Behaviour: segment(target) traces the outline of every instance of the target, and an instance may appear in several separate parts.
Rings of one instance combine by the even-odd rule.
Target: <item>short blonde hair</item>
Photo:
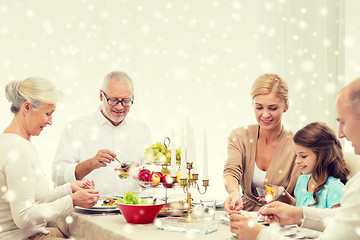
[[[38,108],[44,105],[49,104],[56,104],[58,100],[62,97],[62,94],[51,81],[38,77],[30,77],[26,79],[21,81],[13,81],[7,84],[5,88],[5,95],[9,102],[11,102],[11,112],[15,113],[19,112],[21,105],[26,101],[30,102],[34,108]]]
[[[253,100],[257,95],[269,94],[271,93],[276,95],[276,96],[280,98],[286,103],[288,102],[288,86],[285,80],[281,78],[282,77],[277,74],[273,74],[269,73],[268,74],[264,74],[258,77],[252,85],[251,94],[250,94]]]

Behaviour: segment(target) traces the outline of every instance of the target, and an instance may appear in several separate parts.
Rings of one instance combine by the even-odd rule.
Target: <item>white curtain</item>
[[[263,20],[263,30],[259,38],[264,38],[263,51],[271,64],[282,74],[289,84],[291,104],[289,114],[285,115],[287,119],[285,124],[290,125],[292,129],[296,130],[313,121],[324,121],[336,131],[335,101],[337,92],[344,84],[344,49],[343,45],[344,31],[344,15],[345,11],[344,0],[293,0],[289,1],[273,1],[274,5],[264,9]]]

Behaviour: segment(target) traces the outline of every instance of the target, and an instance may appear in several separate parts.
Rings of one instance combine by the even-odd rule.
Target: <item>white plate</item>
[[[103,200],[99,200],[97,203],[97,204],[90,208],[84,208],[76,206],[75,208],[80,210],[83,211],[102,212],[115,211],[119,211],[118,207],[116,206],[100,206],[103,204]]]
[[[82,211],[91,213],[92,212],[113,212],[118,211],[120,210],[116,207],[106,208],[87,208],[89,209],[78,207],[79,206],[75,206],[75,209]]]

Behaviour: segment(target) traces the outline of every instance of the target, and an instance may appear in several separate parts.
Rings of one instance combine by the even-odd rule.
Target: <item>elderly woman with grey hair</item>
[[[50,190],[47,179],[41,167],[37,153],[30,140],[32,136],[38,136],[47,125],[52,125],[52,115],[56,108],[56,103],[61,95],[54,85],[50,81],[35,77],[19,81],[13,81],[7,84],[5,90],[6,97],[11,103],[11,110],[14,114],[13,120],[0,136],[0,239],[62,239],[66,237],[56,228],[45,228],[47,222],[59,217],[68,216],[73,210],[74,206],[89,208],[96,204],[99,196],[92,183],[77,181]]]

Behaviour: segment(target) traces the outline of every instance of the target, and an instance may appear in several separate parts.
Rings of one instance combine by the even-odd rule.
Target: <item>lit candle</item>
[[[190,137],[191,141],[191,157],[193,164],[193,174],[198,174],[198,171],[196,158],[195,141],[193,128],[191,126],[191,139]]]
[[[203,179],[205,180],[209,180],[208,173],[208,162],[207,145],[207,137],[206,130],[204,130],[204,135],[203,152]]]
[[[182,130],[182,136],[181,153],[181,174],[180,178],[183,179],[187,178],[186,173],[187,170],[186,166],[186,162],[185,145],[185,141],[184,130]]]
[[[176,148],[174,140],[174,133],[173,131],[171,142],[170,140],[171,144],[171,175],[172,177],[176,177],[177,176],[176,173]]]

